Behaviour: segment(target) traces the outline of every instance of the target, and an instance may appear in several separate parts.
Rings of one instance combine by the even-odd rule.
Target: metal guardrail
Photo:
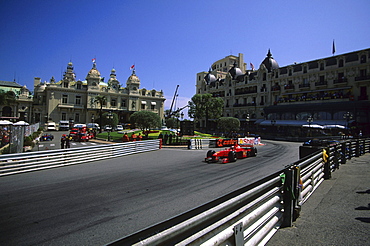
[[[185,213],[133,234],[111,243],[110,245],[217,245],[264,245],[280,227],[289,227],[298,218],[301,207],[325,179],[331,178],[331,173],[348,159],[370,152],[370,139],[348,140],[322,148],[318,148],[316,152],[288,166],[284,169],[254,183]]]
[[[0,155],[0,177],[3,176],[40,170],[84,163],[91,162],[98,160],[108,159],[128,155],[150,151],[159,150],[161,145],[160,140],[147,140],[143,141],[140,141],[124,143],[110,144],[100,145],[89,147],[74,148],[53,150],[42,151]]]

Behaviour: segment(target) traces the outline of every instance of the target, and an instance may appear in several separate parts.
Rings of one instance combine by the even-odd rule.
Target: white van
[[[69,129],[69,121],[60,121],[59,124],[59,128],[58,126],[59,131],[68,131]]]
[[[46,125],[47,130],[50,131],[56,131],[57,129],[56,123],[54,122],[48,122]]]

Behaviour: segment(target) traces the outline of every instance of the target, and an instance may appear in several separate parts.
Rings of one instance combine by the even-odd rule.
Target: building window
[[[82,87],[81,83],[77,83],[77,89],[81,89]]]
[[[80,121],[80,115],[81,114],[77,113],[75,115],[75,121],[76,123]]]
[[[77,105],[81,105],[81,96],[76,96],[75,104]]]
[[[63,95],[62,98],[62,104],[67,104],[68,102],[68,95]]]
[[[363,78],[367,76],[367,72],[366,69],[361,69],[360,72],[360,77],[364,77]]]
[[[115,99],[111,99],[111,105],[112,107],[116,107],[117,105],[117,100]]]
[[[324,64],[322,62],[320,65],[320,69],[321,71],[324,70]]]
[[[122,99],[121,103],[121,107],[127,107],[126,104],[126,100],[124,99]]]
[[[68,84],[70,84],[68,82],[64,82],[63,85],[64,88],[68,88]]]
[[[344,66],[344,62],[343,59],[340,59],[339,61],[339,65],[337,66],[342,67]]]
[[[61,118],[61,120],[67,120],[67,118],[66,113],[62,113]]]
[[[360,59],[360,63],[366,63],[366,59],[367,61],[366,56],[367,55],[362,55]]]
[[[144,110],[146,109],[146,106],[147,102],[145,101],[141,101],[141,109]]]

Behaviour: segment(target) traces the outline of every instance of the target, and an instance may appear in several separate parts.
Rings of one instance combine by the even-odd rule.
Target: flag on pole
[[[335,52],[336,51],[335,48],[335,43],[333,39],[332,52],[333,56]]]
[[[132,65],[130,68],[130,70],[134,69],[135,67],[135,65]]]
[[[93,58],[92,61],[94,64],[96,62],[96,58]]]
[[[250,64],[250,65],[252,69],[253,72],[255,69],[254,65],[251,63]]]

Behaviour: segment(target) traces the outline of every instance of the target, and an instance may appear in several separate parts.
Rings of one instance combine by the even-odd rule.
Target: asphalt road
[[[194,150],[167,148],[161,150],[90,163],[4,177],[0,178],[0,242],[4,245],[103,245],[184,212],[245,186],[298,160],[298,143],[264,141],[265,146],[258,146],[258,156],[227,164],[208,164],[203,161],[207,150]]]

